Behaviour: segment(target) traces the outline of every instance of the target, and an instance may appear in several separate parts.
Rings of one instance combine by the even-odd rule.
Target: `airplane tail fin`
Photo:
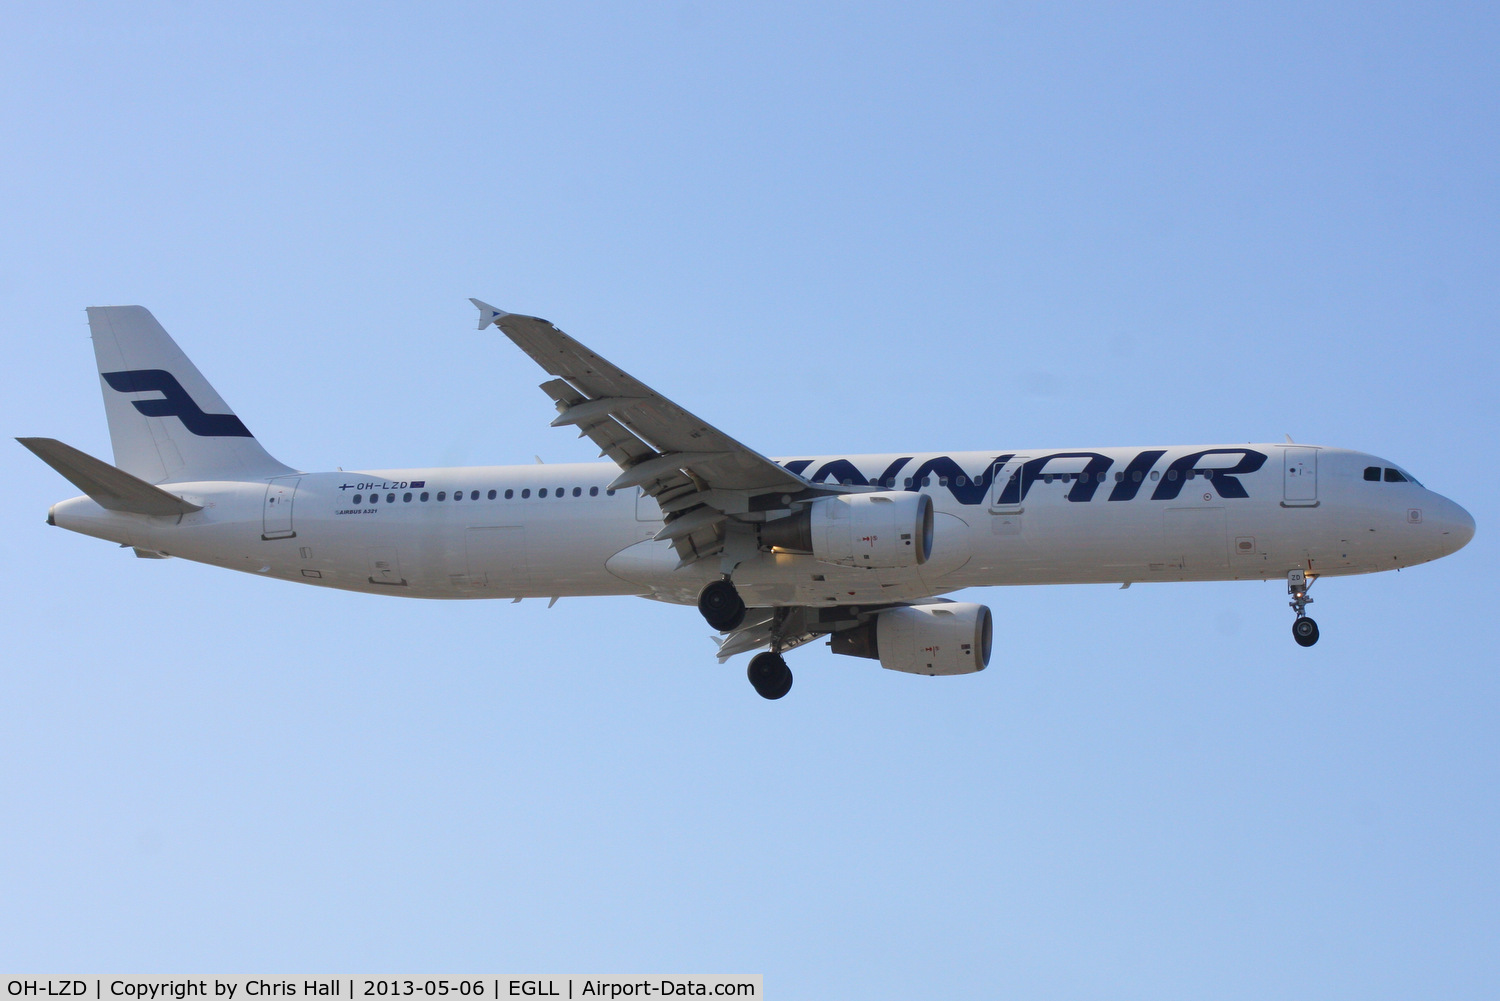
[[[254,480],[296,472],[270,456],[146,308],[138,306],[91,307],[87,310],[117,468],[151,484],[199,480]]]

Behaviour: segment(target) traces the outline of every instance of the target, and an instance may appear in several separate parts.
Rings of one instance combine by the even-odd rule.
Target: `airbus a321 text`
[[[94,307],[88,314],[114,453],[112,465],[48,437],[17,439],[86,494],[52,506],[47,523],[127,546],[146,559],[173,556],[295,582],[392,596],[453,599],[633,595],[692,605],[720,635],[718,660],[758,649],[746,672],[757,693],[782,698],[793,684],[783,653],[823,636],[836,654],[876,659],[887,669],[928,676],[980,672],[991,659],[992,616],[987,606],[940,597],[965,588],[998,585],[1276,579],[1287,584],[1296,643],[1311,647],[1320,631],[1306,612],[1314,579],[1395,569],[1435,560],[1464,546],[1475,532],[1471,515],[1387,459],[1355,451],[1297,444],[1238,444],[767,458],[679,407],[541,318],[508,313],[475,300],[482,330],[493,324],[549,374],[541,387],[556,407],[552,426],[575,428],[601,448],[601,463],[303,472],[273,459],[146,309],[136,306]]]

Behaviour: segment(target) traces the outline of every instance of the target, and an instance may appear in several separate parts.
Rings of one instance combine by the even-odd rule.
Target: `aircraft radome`
[[[718,659],[766,648],[749,662],[749,681],[764,698],[780,699],[793,684],[783,653],[824,636],[834,653],[876,659],[887,669],[923,675],[967,674],[988,666],[993,622],[988,607],[941,597],[972,586],[1280,579],[1288,585],[1296,643],[1311,647],[1320,632],[1305,612],[1314,579],[1411,567],[1455,552],[1473,537],[1474,519],[1390,460],[1346,449],[1284,443],[766,457],[689,413],[538,317],[511,314],[475,300],[482,330],[493,324],[549,373],[541,388],[556,406],[552,426],[575,428],[599,446],[607,463],[303,472],[273,459],[146,309],[136,305],[87,310],[115,457],[112,465],[48,437],[17,439],[85,493],[51,506],[48,523],[127,546],[146,559],[173,556],[301,583],[390,596],[457,599],[632,595],[691,605],[721,634]]]

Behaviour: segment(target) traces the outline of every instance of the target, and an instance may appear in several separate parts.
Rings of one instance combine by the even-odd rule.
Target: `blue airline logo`
[[[144,415],[152,417],[178,417],[186,428],[194,435],[208,437],[254,437],[235,414],[211,414],[204,412],[170,372],[158,369],[101,373],[102,377],[111,388],[121,393],[160,392],[163,398],[131,401],[135,408]]]
[[[1053,477],[1073,483],[1065,498],[1071,502],[1091,502],[1103,484],[1114,480],[1107,501],[1132,501],[1149,482],[1148,473],[1167,454],[1165,449],[1148,449],[1133,456],[1113,478],[1107,475],[1117,460],[1093,451],[1055,452],[1029,459],[1010,473],[995,502],[1002,506],[1020,505],[1039,479],[1049,483]],[[787,470],[818,482],[884,486],[888,489],[918,490],[927,478],[935,477],[961,505],[977,505],[987,502],[995,475],[1016,457],[1014,452],[995,456],[980,475],[970,475],[948,455],[927,459],[900,480],[897,476],[915,457],[898,458],[877,475],[869,479],[848,459],[829,460],[810,473],[806,472],[814,460],[800,459],[785,463]],[[1249,496],[1238,477],[1259,471],[1267,462],[1267,455],[1249,448],[1210,448],[1190,452],[1171,461],[1159,475],[1150,495],[1152,500],[1176,500],[1189,478],[1202,477],[1210,490],[1225,499],[1243,499]],[[1047,464],[1063,459],[1084,460],[1084,468],[1079,472],[1046,473]],[[1230,464],[1207,465],[1204,460],[1220,456],[1220,463],[1238,459]]]

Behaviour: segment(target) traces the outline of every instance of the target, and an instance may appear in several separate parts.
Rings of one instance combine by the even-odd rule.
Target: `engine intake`
[[[876,492],[832,496],[818,500],[796,515],[764,524],[760,532],[761,543],[786,551],[809,554],[824,562],[845,566],[894,569],[923,565],[931,554],[933,545],[933,506],[930,496],[917,492]]]
[[[987,606],[973,603],[945,602],[896,607],[879,612],[872,620],[852,629],[834,633],[830,642],[833,653],[877,659],[885,669],[932,676],[966,674],[984,670],[989,664],[993,636],[992,614]]]

